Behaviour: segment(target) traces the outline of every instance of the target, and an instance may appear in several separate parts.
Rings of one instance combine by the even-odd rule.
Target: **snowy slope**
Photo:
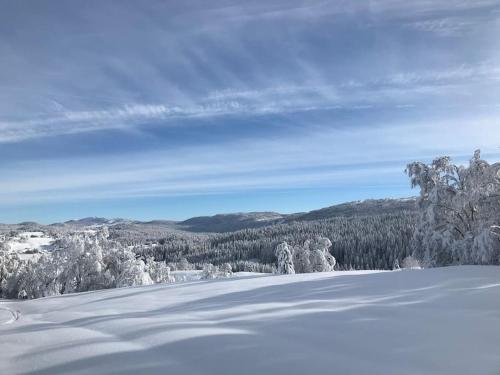
[[[375,273],[361,272],[345,272],[241,278],[110,290],[55,297],[23,302],[1,302],[3,323],[0,327],[0,373],[7,374],[360,374],[500,374],[500,267],[467,266],[425,270]]]
[[[7,247],[11,252],[15,252],[20,254],[21,258],[32,258],[37,256],[34,254],[22,254],[25,252],[31,253],[35,251],[37,252],[41,252],[49,250],[51,245],[54,243],[55,239],[47,235],[43,232],[22,232],[7,241],[6,242]]]

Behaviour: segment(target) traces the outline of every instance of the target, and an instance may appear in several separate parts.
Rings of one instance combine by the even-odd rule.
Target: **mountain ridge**
[[[51,227],[67,226],[86,227],[108,225],[154,225],[167,229],[201,233],[205,232],[210,233],[230,232],[245,229],[257,228],[277,224],[286,224],[291,222],[321,220],[341,216],[369,216],[379,214],[387,214],[405,211],[412,211],[416,209],[416,197],[400,198],[371,199],[347,202],[305,212],[286,214],[270,211],[241,212],[217,214],[209,216],[198,216],[179,221],[161,219],[146,221],[135,220],[119,218],[109,219],[102,217],[88,217],[70,220],[60,223],[53,223],[46,226]],[[45,226],[34,222],[25,222],[17,224],[0,224],[4,226]]]

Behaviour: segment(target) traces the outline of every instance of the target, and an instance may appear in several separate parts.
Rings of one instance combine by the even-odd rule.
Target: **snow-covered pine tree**
[[[223,263],[219,268],[219,273],[221,277],[231,277],[233,274],[232,267],[230,263]]]
[[[400,270],[400,267],[398,259],[396,258],[394,261],[392,269],[395,270]]]
[[[283,242],[277,245],[275,253],[277,258],[277,274],[295,274],[294,263],[293,265],[292,255],[286,242]]]

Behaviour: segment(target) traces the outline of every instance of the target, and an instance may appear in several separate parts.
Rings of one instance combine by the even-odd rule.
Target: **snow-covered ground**
[[[201,280],[203,271],[199,270],[179,270],[177,271],[171,271],[170,275],[172,276],[175,282],[199,281]],[[271,275],[269,274],[260,273],[252,272],[235,272],[232,277],[251,277],[249,276],[258,277],[263,277]]]
[[[468,266],[408,271],[371,273],[367,272],[342,272],[256,277],[252,275],[230,279],[119,289],[53,297],[23,302],[0,302],[0,318],[4,324],[0,325],[0,374],[313,374],[500,374],[500,267]]]
[[[32,258],[40,256],[32,252],[43,252],[49,250],[51,245],[54,243],[55,239],[47,235],[43,232],[22,232],[6,241],[7,248],[12,252],[20,253],[19,254],[21,258]],[[27,255],[23,253],[28,252]]]

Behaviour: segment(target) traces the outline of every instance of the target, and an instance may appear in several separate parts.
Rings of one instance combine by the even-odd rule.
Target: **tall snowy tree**
[[[333,271],[335,266],[336,262],[335,258],[329,253],[329,249],[332,245],[331,241],[327,238],[322,237],[318,237],[309,243],[310,253],[310,261],[313,272],[322,272]]]
[[[467,167],[452,164],[449,157],[441,157],[436,159],[429,165],[419,162],[408,164],[406,171],[411,180],[412,187],[420,187],[420,196],[418,203],[420,210],[420,219],[414,237],[415,255],[427,265],[442,265],[462,263],[480,264],[499,263],[500,245],[494,233],[494,227],[500,223],[500,163],[491,165],[480,158],[480,151],[477,150]]]
[[[285,242],[279,244],[276,248],[277,266],[277,274],[295,274],[294,263],[293,265],[292,255],[287,243]]]
[[[311,256],[309,246],[310,241],[308,239],[303,246],[298,245],[294,248],[293,255],[293,262],[296,273],[307,273],[312,272],[311,260]]]
[[[219,272],[221,277],[231,277],[233,274],[232,267],[230,263],[223,263],[219,268]]]

